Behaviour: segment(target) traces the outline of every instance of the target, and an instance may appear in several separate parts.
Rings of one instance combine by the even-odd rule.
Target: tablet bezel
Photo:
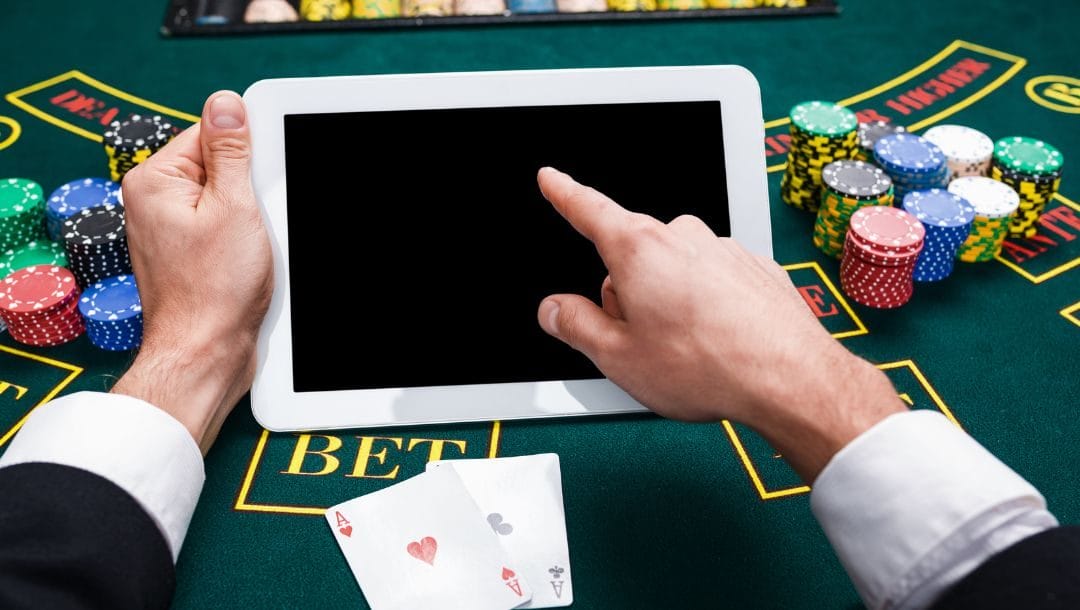
[[[764,134],[759,85],[751,73],[738,65],[459,73],[279,79],[257,81],[244,94],[254,146],[252,180],[271,239],[274,258],[274,293],[258,342],[258,366],[250,397],[255,418],[264,427],[275,431],[394,426],[635,412],[646,409],[607,379],[527,382],[312,392],[293,392],[292,337],[289,290],[284,121],[285,115],[373,111],[656,102],[720,101],[731,235],[752,252],[771,257],[772,247],[763,140]]]

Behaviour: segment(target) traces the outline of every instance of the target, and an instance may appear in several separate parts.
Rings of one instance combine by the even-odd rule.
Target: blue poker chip
[[[891,176],[894,172],[902,174],[920,174],[940,172],[943,166],[947,168],[945,155],[936,145],[922,137],[911,134],[901,133],[880,138],[874,147],[874,158]]]
[[[63,225],[63,221],[82,210],[108,204],[117,204],[120,199],[120,185],[110,180],[102,178],[83,178],[66,183],[55,190],[46,202],[45,214],[46,218],[46,227],[51,238],[57,240]]]
[[[141,317],[142,307],[134,276],[130,275],[119,275],[102,280],[88,287],[80,298],[79,309],[82,314],[88,321],[105,322],[113,322]]]
[[[936,227],[954,229],[962,229],[965,237],[970,224],[974,221],[975,213],[974,208],[967,200],[960,196],[940,188],[933,188],[926,190],[918,190],[907,193],[902,200],[903,209],[916,217],[929,229]]]
[[[919,218],[926,230],[923,249],[919,255],[912,276],[914,281],[922,283],[936,282],[947,278],[953,271],[958,249],[967,238],[975,215],[974,207],[965,199],[947,191],[938,189],[912,191],[905,196],[902,203],[904,210]]]
[[[117,204],[119,201],[120,185],[110,180],[102,178],[84,178],[66,183],[55,190],[47,201],[46,212],[60,219],[65,219],[81,210],[107,204]]]

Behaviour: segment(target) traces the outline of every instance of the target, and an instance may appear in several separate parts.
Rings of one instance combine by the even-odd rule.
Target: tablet
[[[254,145],[253,182],[273,244],[275,289],[258,345],[258,366],[251,397],[256,420],[270,430],[326,429],[621,413],[645,408],[600,375],[588,359],[542,331],[535,320],[538,304],[548,294],[572,292],[598,298],[605,270],[593,246],[570,227],[542,197],[536,184],[537,169],[549,164],[608,194],[623,206],[668,221],[681,214],[699,215],[718,235],[731,236],[755,253],[772,256],[759,87],[750,72],[735,66],[688,67],[500,72],[290,79],[257,81],[245,94]]]

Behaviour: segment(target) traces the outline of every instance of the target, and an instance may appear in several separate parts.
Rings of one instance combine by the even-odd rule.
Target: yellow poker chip
[[[300,15],[302,19],[309,21],[339,21],[348,19],[352,12],[352,6],[349,0],[302,0],[300,7]]]

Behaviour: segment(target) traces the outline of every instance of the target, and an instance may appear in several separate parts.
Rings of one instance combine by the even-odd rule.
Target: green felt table
[[[442,71],[732,63],[748,67],[760,79],[766,119],[770,193],[775,252],[821,320],[849,349],[883,366],[913,408],[941,410],[1042,490],[1061,521],[1080,521],[1080,497],[1075,492],[1080,432],[1080,205],[1080,183],[1069,168],[1036,238],[1009,244],[997,261],[962,265],[941,285],[919,286],[911,303],[898,311],[876,311],[848,302],[838,291],[838,263],[812,248],[812,216],[787,207],[778,198],[789,107],[804,99],[843,100],[867,119],[880,115],[916,130],[944,121],[971,125],[993,136],[1029,135],[1049,140],[1064,152],[1067,166],[1080,163],[1080,62],[1075,40],[1080,4],[959,0],[910,9],[909,3],[843,0],[839,17],[499,27],[184,39],[166,39],[157,34],[164,2],[117,2],[7,3],[1,27],[0,175],[33,177],[48,191],[71,179],[105,174],[106,160],[96,136],[111,115],[141,110],[171,114],[181,125],[195,119],[206,95],[219,88],[244,89],[255,80],[272,77]],[[323,508],[418,474],[430,458],[507,456],[556,451],[561,456],[570,547],[578,608],[853,607],[859,600],[809,511],[808,490],[763,440],[738,425],[689,425],[643,416],[273,435],[256,425],[246,399],[236,408],[206,460],[207,482],[178,563],[177,607],[367,607],[321,516]],[[95,350],[85,338],[55,349],[20,347],[5,334],[0,340],[0,444],[6,444],[27,412],[57,394],[109,388],[132,356]],[[371,354],[360,345],[344,347],[359,368]],[[804,364],[828,379],[831,373],[808,353]],[[649,167],[650,159],[634,159],[635,172]],[[671,158],[657,154],[657,169]]]

